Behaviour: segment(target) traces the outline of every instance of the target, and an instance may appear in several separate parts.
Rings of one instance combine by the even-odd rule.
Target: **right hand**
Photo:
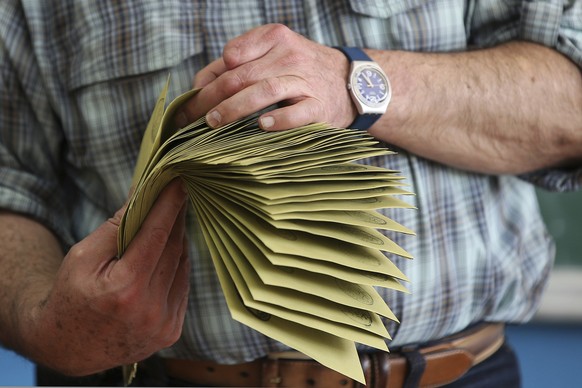
[[[121,259],[116,258],[118,228],[124,209],[119,210],[115,215],[84,239],[72,247],[64,259],[47,300],[36,311],[33,327],[28,329],[35,360],[66,375],[86,375],[121,365],[141,361],[160,349],[170,346],[177,341],[181,333],[188,300],[189,282],[189,264],[185,231],[186,195],[181,182],[177,178],[165,188],[152,208],[138,233],[132,241]]]
[[[349,95],[346,83],[350,65],[344,54],[337,50],[312,41],[281,24],[269,24],[257,27],[229,41],[224,48],[223,55],[197,73],[194,82],[194,88],[203,88],[197,95],[183,105],[176,116],[178,126],[182,127],[204,115],[209,125],[215,128],[224,125],[275,104],[279,104],[279,108],[260,115],[259,124],[263,130],[276,131],[290,129],[316,122],[325,122],[337,127],[348,127],[357,114],[356,107]]]

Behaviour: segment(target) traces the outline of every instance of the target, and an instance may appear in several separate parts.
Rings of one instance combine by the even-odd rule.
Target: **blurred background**
[[[515,347],[521,364],[524,388],[569,387],[582,387],[582,306],[582,192],[557,194],[539,191],[538,195],[543,214],[549,229],[557,243],[557,260],[546,293],[539,311],[534,320],[526,325],[508,327],[507,334],[509,342]],[[33,364],[11,352],[0,348],[0,386],[30,386],[35,385]]]

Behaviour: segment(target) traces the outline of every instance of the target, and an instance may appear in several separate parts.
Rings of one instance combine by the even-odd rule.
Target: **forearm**
[[[494,48],[454,53],[432,53],[368,50],[368,54],[385,69],[391,79],[393,94],[388,111],[369,131],[373,136],[420,156],[462,169],[494,174],[516,174],[547,167],[572,165],[582,160],[582,76],[579,67],[556,51],[539,45],[523,42],[512,42]],[[339,51],[308,40],[280,25],[265,25],[252,30],[230,41],[223,50],[223,56],[196,74],[195,85],[204,88],[198,95],[185,104],[177,115],[179,126],[194,121],[205,113],[209,126],[218,127],[274,104],[283,102],[279,108],[263,114],[258,120],[262,128],[271,131],[284,130],[314,122],[326,122],[336,126],[346,126],[353,122],[356,112],[346,87],[348,61]]]
[[[582,160],[582,76],[580,70],[565,57],[551,49],[528,43],[516,42],[490,49],[449,54],[437,54],[379,51],[370,50],[369,54],[388,71],[393,87],[393,98],[387,113],[369,132],[375,136],[415,154],[459,168],[494,174],[520,173],[550,166],[563,166]]]
[[[4,274],[0,278],[0,343],[30,357],[30,345],[26,343],[27,332],[35,318],[34,314],[37,309],[46,299],[50,290],[63,255],[57,240],[49,230],[29,218],[16,214],[5,212],[0,212],[0,273]]]

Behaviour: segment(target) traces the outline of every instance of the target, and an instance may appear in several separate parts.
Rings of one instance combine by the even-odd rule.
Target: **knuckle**
[[[134,304],[136,300],[134,295],[130,295],[128,292],[119,290],[110,292],[104,291],[99,294],[91,298],[90,299],[90,303],[96,311],[103,315],[112,315],[123,319],[128,316],[130,311],[129,308]]]
[[[179,325],[178,329],[174,329],[171,333],[166,342],[165,346],[168,347],[172,346],[173,345],[180,339],[182,332],[182,325]]]
[[[106,303],[108,303],[110,309],[117,315],[122,315],[126,312],[129,312],[132,307],[139,304],[140,293],[137,287],[128,286],[114,292],[114,295],[110,295],[106,300]]]
[[[289,38],[294,35],[293,31],[284,24],[276,23],[272,23],[269,27],[266,33],[267,37],[273,40],[285,40]]]
[[[232,69],[238,66],[239,62],[240,54],[239,40],[237,38],[226,43],[223,49],[222,57],[224,64],[227,69]]]
[[[70,257],[73,262],[77,262],[83,259],[86,254],[87,254],[87,250],[82,243],[77,243],[71,247],[67,255],[68,256]]]
[[[222,82],[223,83],[221,87],[224,92],[228,95],[232,95],[238,92],[243,89],[244,89],[245,85],[245,81],[242,77],[238,72],[229,72],[224,78]]]
[[[306,63],[307,61],[306,55],[304,53],[296,51],[295,51],[287,53],[288,54],[281,58],[280,62],[280,66],[284,68],[294,68]]]
[[[273,97],[277,97],[284,94],[284,86],[279,78],[266,78],[261,81],[261,86],[263,93],[267,96]]]
[[[122,219],[126,209],[126,206],[125,206],[118,210],[117,210],[113,216],[114,217],[109,218],[108,221],[110,223],[117,227],[120,225],[121,219]]]

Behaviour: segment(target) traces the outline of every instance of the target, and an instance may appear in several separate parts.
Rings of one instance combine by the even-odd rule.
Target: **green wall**
[[[571,265],[582,266],[582,192],[562,193],[552,193],[545,191],[539,190],[537,192],[541,210],[549,230],[556,240],[557,248],[556,265]]]

